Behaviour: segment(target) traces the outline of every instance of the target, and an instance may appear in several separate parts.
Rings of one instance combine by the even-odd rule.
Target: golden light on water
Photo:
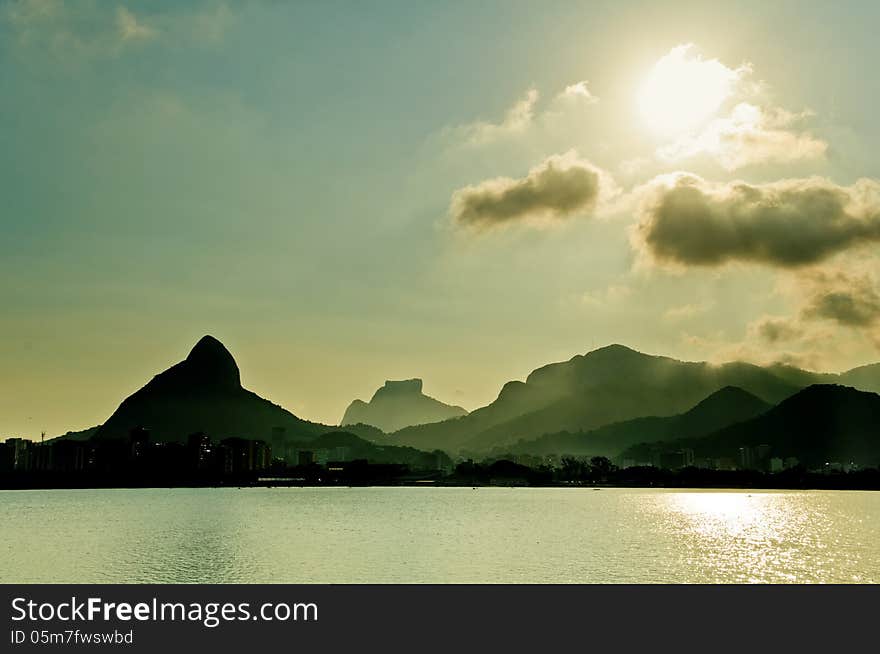
[[[802,554],[808,550],[816,563],[813,573],[821,578],[823,565],[847,553],[843,551],[827,551],[827,556],[821,551],[836,539],[818,514],[805,509],[796,494],[768,492],[747,493],[739,492],[685,492],[668,495],[668,512],[681,536],[680,540],[699,575],[709,581],[723,581],[755,582],[780,581],[799,582],[808,580],[803,577]],[[709,561],[712,565],[699,569]]]
[[[740,493],[695,493],[678,494],[674,496],[674,506],[692,520],[695,528],[699,533],[731,536],[754,532],[756,528],[772,528],[772,521],[768,521],[768,503],[764,495],[753,496]]]
[[[0,582],[278,583],[715,583],[841,583],[880,582],[880,496],[877,492],[697,490],[607,488],[598,493],[586,488],[445,488],[371,487],[363,488],[141,489],[14,492],[0,495],[0,549],[7,565],[0,566]],[[30,522],[17,519],[24,511],[35,517]],[[62,533],[56,526],[67,520]]]

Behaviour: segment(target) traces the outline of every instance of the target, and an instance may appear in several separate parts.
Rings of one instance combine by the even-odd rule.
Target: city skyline
[[[874,3],[848,3],[846,11],[817,2],[740,3],[716,6],[696,2],[486,3],[479,6],[404,3],[338,8],[257,3],[0,1],[0,136],[5,184],[2,240],[0,435],[37,438],[101,424],[120,400],[181,355],[204,333],[216,334],[237,354],[246,386],[304,418],[335,425],[353,398],[367,399],[387,379],[423,378],[427,395],[470,410],[492,402],[503,384],[542,366],[613,343],[685,360],[784,362],[833,373],[880,360],[876,244],[880,230],[880,130],[873,113],[880,89],[869,58],[880,10]]]

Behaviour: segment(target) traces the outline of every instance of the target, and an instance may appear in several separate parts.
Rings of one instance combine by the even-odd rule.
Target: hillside
[[[314,451],[329,450],[331,458],[348,461],[359,459],[364,459],[371,463],[388,463],[408,465],[417,469],[421,468],[436,469],[442,464],[451,467],[451,461],[448,456],[443,453],[436,453],[424,452],[410,447],[377,445],[346,431],[335,431],[323,434],[310,441],[307,446]]]
[[[809,468],[819,468],[827,462],[854,463],[863,466],[877,466],[880,462],[880,395],[838,385],[813,385],[799,392],[758,417],[723,428],[702,438],[685,438],[666,442],[662,445],[668,449],[691,448],[697,458],[729,458],[735,461],[740,447],[753,447],[764,444],[769,446],[769,455],[779,457],[796,457]],[[653,444],[644,444],[629,449],[620,456],[640,460]]]
[[[498,450],[514,454],[531,454],[535,455],[562,454],[581,456],[591,455],[615,456],[628,447],[641,442],[700,437],[726,426],[752,418],[767,411],[771,406],[750,393],[735,387],[725,387],[714,393],[683,414],[668,417],[648,416],[611,424],[586,432],[563,432],[548,434],[533,440],[520,441],[513,445]]]
[[[776,403],[799,389],[757,365],[734,363],[719,365],[678,361],[667,357],[646,355],[619,345],[613,345],[535,370],[522,382],[508,382],[493,403],[462,418],[431,425],[407,428],[392,435],[393,441],[422,448],[440,447],[452,451],[483,452],[525,439],[533,439],[548,433],[597,429],[601,426],[645,416],[670,416],[683,413],[714,392],[726,386],[737,386],[768,403]]]

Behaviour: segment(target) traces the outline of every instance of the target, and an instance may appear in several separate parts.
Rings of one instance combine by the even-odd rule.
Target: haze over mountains
[[[500,448],[504,453],[543,455],[565,453],[571,455],[591,456],[598,455],[615,457],[628,447],[639,443],[674,439],[699,437],[730,425],[750,419],[769,410],[773,406],[739,388],[728,386],[717,391],[684,413],[668,417],[650,416],[609,424],[587,432],[562,432],[545,435],[533,440],[520,441],[512,446]]]
[[[495,453],[612,455],[643,442],[702,443],[699,451],[728,453],[734,443],[775,442],[789,448],[813,448],[805,456],[811,460],[839,451],[880,456],[874,432],[880,396],[843,387],[852,386],[867,391],[880,390],[880,365],[864,366],[842,374],[813,373],[788,366],[763,367],[739,362],[717,365],[643,354],[617,344],[534,370],[524,382],[507,382],[493,403],[469,413],[422,395],[420,379],[386,383],[368,403],[354,401],[342,422],[372,423],[389,430],[398,424],[437,418],[442,421],[405,427],[390,434],[364,424],[348,425],[344,431],[356,433],[363,440],[362,451],[377,447],[413,456],[415,450],[479,456]],[[125,399],[102,426],[69,435],[65,438],[121,439],[137,427],[147,427],[155,441],[183,441],[193,432],[205,432],[218,439],[233,436],[278,441],[303,444],[340,428],[310,422],[242,387],[238,367],[229,351],[216,339],[207,335],[196,344],[185,360],[159,374],[137,392]],[[799,441],[789,441],[796,430],[812,436]]]
[[[815,383],[837,383],[869,390],[880,389],[880,365],[866,366],[840,375],[809,372],[786,366],[765,367],[738,362],[715,365],[704,362],[685,362],[661,356],[646,355],[620,345],[611,345],[573,358],[565,362],[551,364],[533,371],[524,382],[507,382],[494,402],[463,417],[434,424],[405,428],[389,436],[393,442],[419,447],[443,447],[451,451],[484,452],[549,433],[587,431],[609,424],[646,416],[670,416],[683,413],[726,385],[737,387],[770,404],[776,404],[806,386]]]
[[[461,407],[446,404],[422,393],[423,384],[420,378],[398,381],[386,381],[383,387],[379,388],[368,403],[356,399],[347,408],[340,424],[341,426],[361,424],[372,425],[386,432],[392,432],[410,426],[439,422],[448,419],[467,415],[467,411]]]

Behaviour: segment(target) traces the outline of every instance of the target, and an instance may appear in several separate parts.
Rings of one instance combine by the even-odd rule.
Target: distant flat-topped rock
[[[466,415],[467,411],[461,407],[449,405],[423,394],[422,380],[416,378],[405,380],[389,380],[376,391],[368,403],[361,400],[354,400],[347,409],[340,424],[344,426],[361,423],[374,426],[386,432],[395,431],[408,426],[432,423]]]

